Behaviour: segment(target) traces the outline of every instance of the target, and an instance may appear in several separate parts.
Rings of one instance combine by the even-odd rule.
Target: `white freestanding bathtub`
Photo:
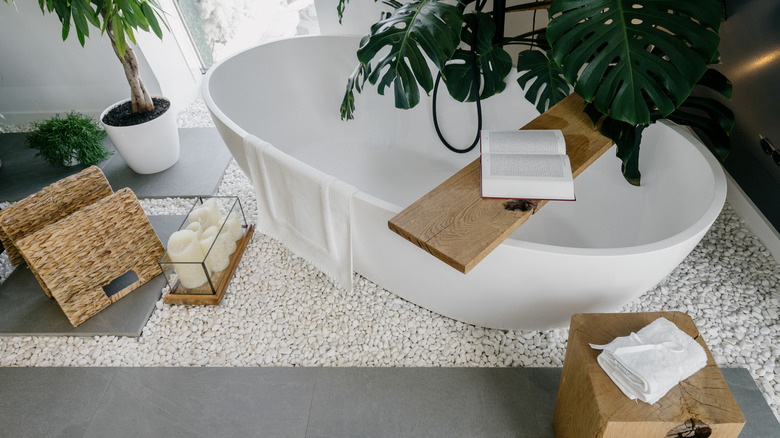
[[[248,174],[242,143],[243,136],[253,134],[294,157],[358,188],[352,212],[354,265],[357,272],[404,299],[457,320],[494,328],[535,329],[566,326],[573,313],[614,311],[653,287],[673,270],[694,248],[719,214],[725,200],[726,184],[721,166],[687,130],[660,122],[645,130],[640,161],[642,187],[633,187],[623,180],[614,147],[575,180],[576,202],[550,202],[465,276],[388,229],[388,220],[478,156],[477,150],[461,156],[445,149],[434,134],[429,99],[407,112],[393,108],[392,91],[380,97],[372,86],[356,97],[356,120],[346,122],[339,119],[339,109],[347,78],[355,66],[359,37],[327,35],[286,39],[254,47],[223,61],[206,74],[202,94],[219,131],[240,167]],[[526,100],[512,77],[505,92],[483,102],[484,129],[518,129],[539,114]],[[440,119],[446,136],[459,147],[470,143],[476,129],[474,105],[453,103],[444,91],[439,97]]]

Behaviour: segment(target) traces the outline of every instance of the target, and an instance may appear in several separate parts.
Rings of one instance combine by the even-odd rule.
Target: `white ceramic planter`
[[[178,130],[174,111],[170,108],[161,116],[153,120],[139,125],[118,127],[105,124],[102,120],[106,113],[115,107],[130,100],[126,99],[109,106],[100,116],[100,120],[117,151],[133,171],[140,174],[150,174],[160,172],[174,165],[178,160],[180,151]]]

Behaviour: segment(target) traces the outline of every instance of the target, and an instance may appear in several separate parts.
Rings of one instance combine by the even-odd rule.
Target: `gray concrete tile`
[[[0,436],[24,437],[71,436],[100,437],[256,437],[520,437],[553,438],[552,421],[561,368],[553,368],[237,368],[0,368]],[[777,438],[780,426],[746,369],[722,369],[724,376],[748,421],[741,435],[753,438]]]
[[[532,369],[480,368],[361,368],[357,369],[322,369],[318,375],[309,422],[307,437],[552,437],[552,418],[560,373],[539,371]]]
[[[222,140],[216,128],[184,128],[179,130],[181,148],[179,161],[170,168],[162,172],[149,175],[138,174],[131,170],[119,154],[116,154],[101,168],[115,191],[128,186],[140,198],[187,197],[216,194],[219,184],[232,156]]]
[[[232,157],[215,128],[180,128],[180,159],[174,166],[162,172],[149,175],[138,174],[131,170],[118,152],[98,164],[115,191],[128,186],[140,198],[185,197],[215,194],[223,175]],[[3,163],[0,169],[0,201],[16,201],[24,198],[46,186],[82,170],[82,166],[64,167],[52,167],[39,158],[34,157],[35,151],[25,146],[26,133],[0,133],[0,159]],[[109,151],[114,152],[115,148],[108,138],[103,142]]]
[[[48,335],[59,336],[93,336],[98,335],[139,336],[155,307],[155,303],[159,300],[165,280],[161,274],[140,287],[77,327],[73,327],[55,300],[47,297],[37,281],[26,265],[22,264],[16,268],[0,287],[0,336]],[[185,216],[151,216],[150,221],[162,242],[167,242],[169,236],[177,230]]]
[[[282,437],[287,438],[304,437],[316,370],[301,368],[123,368],[117,373],[84,437],[134,437],[189,437],[225,437]]]
[[[721,368],[722,373],[737,403],[746,419],[746,424],[739,436],[754,438],[760,437],[767,438],[780,438],[780,424],[771,410],[748,370],[743,368]]]
[[[0,201],[16,201],[24,198],[36,192],[42,188],[70,175],[77,173],[84,168],[80,166],[64,167],[53,167],[40,158],[35,156],[36,151],[27,147],[25,141],[27,133],[2,133],[0,137],[0,160],[2,160],[2,167],[0,167]],[[114,146],[107,138],[103,143],[110,152],[115,152]],[[99,168],[106,164],[111,157],[98,164]]]
[[[117,370],[106,368],[0,368],[0,437],[35,438],[56,437],[61,438],[82,437],[99,405],[102,398]]]

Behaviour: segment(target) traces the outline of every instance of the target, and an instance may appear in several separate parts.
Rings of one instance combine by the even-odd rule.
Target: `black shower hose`
[[[436,132],[441,142],[450,150],[457,153],[466,153],[471,151],[479,142],[480,136],[480,132],[482,128],[482,112],[479,94],[479,77],[477,64],[476,41],[472,41],[471,52],[473,61],[472,68],[472,74],[473,78],[472,85],[472,91],[475,97],[475,101],[477,110],[477,130],[476,135],[471,145],[465,148],[461,149],[456,148],[449,143],[444,137],[441,131],[438,123],[437,108],[437,102],[438,88],[442,77],[440,70],[437,76],[433,92],[432,105],[433,121]],[[477,30],[477,20],[474,20],[473,39],[476,40]],[[481,10],[482,6],[478,6],[476,10]],[[485,2],[481,3],[483,7]]]

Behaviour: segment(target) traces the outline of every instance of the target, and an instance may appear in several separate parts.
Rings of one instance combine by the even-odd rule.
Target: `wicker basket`
[[[157,261],[164,252],[164,248],[147,218],[136,197],[130,189],[125,188],[30,234],[15,243],[43,287],[51,292],[73,326],[77,326],[141,285],[161,273]],[[102,288],[129,271],[133,271],[139,280],[109,297]]]
[[[24,260],[16,245],[18,241],[50,224],[54,223],[67,216],[112,194],[113,192],[106,178],[100,169],[94,165],[76,174],[72,175],[52,184],[0,211],[0,238],[5,248],[12,265],[17,265]]]

